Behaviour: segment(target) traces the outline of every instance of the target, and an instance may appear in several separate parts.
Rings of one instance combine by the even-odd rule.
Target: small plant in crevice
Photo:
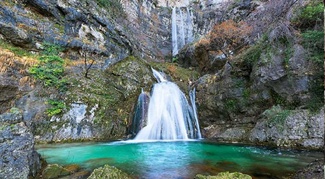
[[[51,105],[51,108],[49,108],[46,110],[46,114],[50,117],[54,116],[55,115],[59,114],[65,110],[66,108],[66,106],[64,102],[63,101],[53,100],[48,100],[47,103]]]
[[[322,27],[323,22],[324,6],[323,1],[319,0],[314,0],[316,1],[311,1],[308,5],[303,8],[299,9],[296,10],[298,15],[292,20],[292,24],[301,29],[308,29],[313,28],[318,25],[318,26]]]
[[[117,17],[125,17],[126,15],[126,14],[122,5],[121,0],[96,0],[99,6],[100,6],[106,9],[112,16]]]
[[[278,129],[283,130],[284,128],[285,122],[288,117],[289,115],[290,117],[291,112],[290,110],[282,109],[281,106],[277,105],[269,109],[264,112],[263,115],[265,115],[267,118],[268,119],[267,124],[272,126],[276,126]]]
[[[322,64],[324,60],[324,31],[313,30],[309,30],[307,31],[302,33],[303,42],[303,46],[309,51],[309,60],[316,62],[318,64],[322,65]]]
[[[44,87],[54,87],[58,89],[60,91],[65,91],[66,89],[66,81],[63,77],[64,73],[64,60],[57,56],[49,55],[51,56],[45,55],[47,56],[43,56],[39,57],[39,63],[30,68],[29,71],[35,78],[43,82]]]
[[[225,103],[225,108],[230,112],[234,112],[238,110],[239,108],[239,101],[235,99],[229,99],[231,100],[227,100]]]

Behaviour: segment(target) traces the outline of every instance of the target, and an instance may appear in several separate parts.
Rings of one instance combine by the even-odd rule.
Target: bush
[[[46,47],[43,52],[44,55],[38,58],[39,63],[30,68],[29,71],[35,78],[42,81],[45,87],[54,87],[58,89],[60,91],[65,91],[66,89],[66,81],[67,80],[63,79],[64,73],[64,60],[58,56],[57,55],[59,52],[61,48],[59,46],[46,44],[47,45],[43,45]]]
[[[282,109],[278,104],[277,106],[273,106],[273,107],[267,110],[262,114],[268,118],[267,124],[272,125],[276,126],[279,129],[283,129],[283,128],[285,124],[285,120],[286,120],[289,115],[290,117],[291,112],[290,110],[286,110]]]
[[[303,43],[304,47],[308,50],[310,54],[309,59],[314,61],[315,62],[320,64],[320,66],[323,62],[324,56],[324,31],[310,30],[307,31],[302,33]]]
[[[64,102],[55,100],[48,100],[48,102],[46,102],[52,106],[52,107],[48,109],[47,108],[46,114],[50,117],[61,113],[61,111],[62,113],[65,108],[66,110],[66,106]]]
[[[115,17],[125,17],[126,15],[123,9],[123,7],[120,1],[121,0],[97,0],[98,5],[108,10],[109,13]]]
[[[61,91],[65,90],[66,82],[63,78],[64,68],[64,60],[57,56],[42,56],[38,59],[39,63],[30,68],[30,72],[36,79],[41,80],[46,87],[54,87],[60,90]]]
[[[323,21],[323,19],[324,5],[322,1],[318,0],[316,0],[308,5],[298,12],[298,13],[297,17],[292,20],[292,22],[296,27],[304,29],[309,29],[313,28],[317,25],[322,25]]]
[[[225,56],[229,56],[232,52],[237,51],[241,48],[243,48],[246,44],[245,40],[246,36],[250,33],[251,29],[252,28],[245,23],[246,22],[241,22],[237,23],[232,20],[228,20],[218,24],[216,24],[208,35],[208,39],[201,41],[201,43],[206,44],[212,50],[218,50],[222,52]]]
[[[44,50],[42,53],[43,55],[38,58],[38,64],[35,65],[30,68],[29,71],[36,79],[41,81],[45,87],[50,88],[48,87],[52,87],[56,88],[59,92],[65,92],[67,89],[67,83],[65,79],[63,78],[64,76],[64,60],[58,56],[59,52],[63,49],[60,46],[56,45],[52,45],[48,43],[43,43]],[[51,116],[59,114],[66,108],[65,103],[61,101],[57,100],[49,100],[47,103],[51,105],[51,108],[47,109],[46,114],[51,117]]]

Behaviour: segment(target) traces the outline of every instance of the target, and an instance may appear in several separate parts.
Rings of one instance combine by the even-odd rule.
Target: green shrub
[[[63,52],[63,47],[59,46],[60,45],[49,43],[50,42],[45,42],[42,44],[43,48],[42,54],[45,55],[58,55],[62,50]]]
[[[307,31],[302,33],[303,42],[303,46],[309,51],[310,55],[309,54],[309,59],[321,65],[323,63],[324,55],[324,31],[310,30]]]
[[[39,60],[39,64],[32,66],[29,71],[36,79],[41,80],[46,87],[54,87],[60,90],[60,91],[64,91],[66,87],[66,82],[63,78],[64,70],[64,60],[57,56],[42,56],[37,60]]]
[[[63,79],[64,75],[64,60],[58,56],[57,55],[59,52],[61,48],[59,46],[46,44],[45,48],[43,53],[44,55],[38,58],[39,62],[39,63],[30,68],[29,71],[35,78],[43,82],[44,86],[47,87],[53,87],[57,88],[61,92],[66,90],[66,85],[67,83],[65,79]]]
[[[305,29],[309,29],[314,28],[315,25],[322,25],[323,21],[323,19],[324,5],[322,1],[318,0],[317,0],[313,2],[312,2],[306,6],[301,10],[299,10],[297,17],[292,20],[292,22],[296,27]]]
[[[55,115],[60,114],[62,112],[66,109],[66,106],[64,102],[55,100],[48,100],[48,102],[47,103],[51,105],[51,108],[47,109],[46,114],[50,117],[54,116]]]
[[[285,121],[287,118],[291,113],[291,111],[289,110],[284,110],[278,105],[276,105],[269,109],[264,112],[263,115],[265,115],[268,119],[267,123],[270,125],[274,125],[275,126],[279,129],[283,129],[284,125],[285,125]]]
[[[44,50],[42,53],[43,55],[38,58],[38,63],[30,68],[29,71],[36,79],[41,81],[45,87],[49,88],[53,87],[60,92],[65,92],[67,89],[67,82],[64,78],[64,60],[58,56],[59,52],[63,50],[60,46],[53,44],[45,43],[43,44]],[[45,112],[50,117],[61,113],[66,108],[65,103],[56,99],[46,101],[48,102],[46,103],[52,106]]]
[[[126,14],[123,9],[123,7],[120,1],[121,0],[97,0],[98,5],[106,9],[107,9],[110,14],[111,15],[115,17],[125,17],[126,15]]]
[[[225,107],[227,111],[228,110],[230,112],[234,112],[238,110],[239,110],[239,101],[235,99],[229,99],[231,100],[227,100],[225,103]]]

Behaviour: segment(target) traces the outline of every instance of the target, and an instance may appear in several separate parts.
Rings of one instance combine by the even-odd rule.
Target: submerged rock
[[[215,176],[211,176],[209,175],[207,176],[199,174],[195,176],[195,179],[252,179],[252,177],[246,174],[243,174],[239,172],[235,172],[231,173],[227,172],[223,172],[219,173],[219,174]]]
[[[129,179],[131,178],[127,174],[113,166],[105,165],[104,167],[100,167],[100,168],[94,170],[90,176],[89,175],[88,179],[104,179],[102,178],[111,179]]]
[[[45,179],[48,179],[57,178],[61,176],[64,176],[69,175],[70,172],[68,170],[57,164],[51,164],[47,166],[42,173],[42,177]]]
[[[318,159],[320,160],[315,160],[315,161],[311,163],[307,166],[300,170],[295,173],[291,178],[294,179],[308,178],[309,179],[320,179],[324,178],[324,159]]]

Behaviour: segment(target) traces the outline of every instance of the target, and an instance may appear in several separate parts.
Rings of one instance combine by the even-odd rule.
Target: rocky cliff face
[[[303,8],[306,4],[296,2],[289,5],[287,11],[283,11],[287,8],[275,10],[276,6],[269,3],[253,2],[248,4],[247,8],[243,8],[243,4],[235,4],[230,13],[226,13],[227,18],[238,20],[240,14],[246,14],[245,21],[252,26],[252,30],[243,46],[251,46],[247,49],[236,50],[230,53],[222,51],[228,49],[215,50],[211,43],[197,42],[182,50],[178,56],[178,61],[182,66],[196,68],[203,75],[196,83],[199,108],[199,115],[206,137],[216,138],[223,141],[238,142],[253,142],[262,143],[262,141],[279,146],[300,146],[308,148],[323,148],[323,132],[320,133],[319,138],[310,133],[315,130],[323,131],[324,119],[321,108],[323,104],[323,72],[323,68],[320,62],[322,57],[318,60],[312,60],[307,56],[314,53],[312,49],[306,46],[295,28],[294,20],[297,16],[295,9]],[[278,13],[286,14],[286,19],[267,19],[263,22],[269,26],[263,26],[258,18],[259,14]],[[315,111],[316,106],[317,125],[321,128],[307,127],[315,124],[308,124],[312,115],[304,109]],[[280,120],[281,117],[281,126],[284,130],[274,129],[268,124],[275,119]],[[277,107],[275,106],[283,106],[279,112],[267,117],[262,117],[264,113]],[[301,130],[306,131],[302,137],[295,128],[302,125]],[[264,34],[263,38],[254,39],[257,31]],[[211,41],[211,35],[204,40]],[[312,29],[323,28],[316,25]],[[269,121],[262,125],[260,121]],[[219,29],[227,26],[219,25]],[[293,118],[298,121],[292,123]],[[301,31],[307,31],[303,27]],[[323,54],[322,49],[318,53]],[[263,135],[263,139],[258,138]]]
[[[38,171],[41,167],[40,156],[34,149],[34,139],[33,135],[30,130],[23,121],[23,118],[19,111],[12,111],[12,113],[5,113],[0,116],[1,127],[0,134],[0,152],[1,156],[0,161],[0,178],[12,178],[16,179],[21,178],[35,177]]]

